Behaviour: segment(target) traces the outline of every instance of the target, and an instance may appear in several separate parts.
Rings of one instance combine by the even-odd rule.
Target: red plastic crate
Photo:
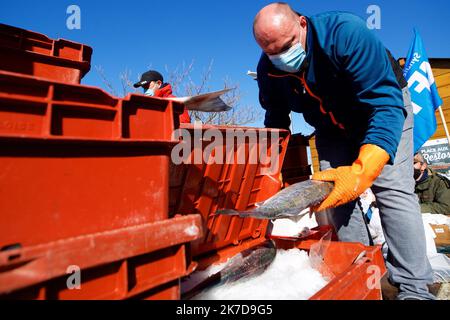
[[[205,234],[203,238],[196,241],[192,244],[192,257],[201,264],[205,261],[224,256],[230,256],[260,242],[264,237],[268,224],[268,220],[244,219],[238,217],[222,216],[212,217],[212,213],[221,208],[234,208],[238,210],[245,210],[253,207],[258,202],[265,200],[279,191],[281,187],[279,178],[281,167],[290,133],[286,130],[220,126],[203,126],[202,134],[207,130],[213,128],[220,130],[225,137],[227,130],[247,130],[257,133],[261,131],[266,131],[269,138],[271,134],[279,134],[278,147],[280,151],[279,162],[280,166],[276,172],[270,175],[263,174],[261,170],[261,164],[250,164],[248,160],[249,150],[255,152],[257,145],[251,145],[248,139],[241,147],[245,148],[246,160],[244,164],[231,163],[219,164],[214,163],[190,164],[171,165],[170,172],[170,214],[184,214],[199,213],[203,219]],[[189,131],[193,137],[194,124],[182,124],[181,128]],[[202,152],[210,143],[203,140],[201,147]],[[220,145],[226,155],[226,142]],[[194,140],[191,145],[194,147]]]
[[[185,245],[201,236],[201,218],[197,215],[190,215],[117,230],[64,239],[60,241],[22,248],[18,248],[0,252],[0,299],[55,299],[59,300],[88,299],[180,299],[179,279],[190,273],[195,266],[187,257]],[[69,266],[78,266],[81,271],[80,276],[81,280],[80,289],[68,289],[67,282],[72,273],[67,271]]]
[[[291,135],[283,164],[282,173],[284,188],[295,183],[307,180],[311,174],[310,164],[308,166],[307,146],[309,145],[308,138],[300,134]]]
[[[381,246],[365,246],[359,243],[354,243],[330,241],[324,256],[324,262],[334,277],[327,285],[310,298],[310,300],[382,300],[381,279],[387,272],[382,253]],[[297,248],[303,250],[309,251],[312,245],[316,244],[327,231],[332,230],[332,227],[323,226],[313,229],[312,235],[296,240],[292,239],[286,240],[278,238],[274,239],[278,249],[288,249]],[[336,240],[336,235],[333,234],[332,240]]]
[[[365,246],[359,243],[338,242],[333,227],[329,226],[321,226],[311,230],[311,234],[300,238],[272,237],[275,242],[278,249],[283,249],[287,250],[297,248],[301,250],[309,251],[313,245],[316,245],[326,233],[332,232],[331,239],[325,252],[323,261],[331,272],[334,277],[328,284],[311,297],[309,300],[382,300],[381,284],[381,280],[387,272],[381,250],[381,246]],[[220,257],[210,257],[201,261],[200,269],[202,270],[212,265],[221,264],[237,252],[231,248],[226,248]],[[251,245],[246,245],[242,250],[256,246],[267,239],[262,237]],[[189,292],[185,292],[184,294],[188,295]]]
[[[175,128],[174,118],[183,112],[182,104],[158,98],[149,97],[137,94],[130,94],[123,98],[114,97],[99,88],[81,85],[66,84],[8,72],[0,71],[0,137],[22,138],[36,138],[50,140],[106,141],[123,142],[141,142],[164,143],[168,141],[174,142],[171,137]]]
[[[0,70],[4,70],[14,72],[41,77],[58,81],[69,83],[79,84],[81,79],[87,74],[90,69],[90,63],[92,52],[91,47],[63,39],[53,40],[42,34],[26,30],[3,24],[0,24]]]
[[[283,164],[283,170],[296,169],[306,166],[308,163],[307,148],[309,144],[308,138],[300,134],[294,134],[290,136],[289,142],[287,148],[286,155]]]
[[[169,160],[171,148],[178,142],[170,139],[174,127],[173,118],[181,112],[183,106],[166,100],[138,95],[129,95],[123,99],[113,97],[98,88],[58,83],[0,71],[0,165],[3,169],[0,178],[0,248],[18,243],[24,247],[66,238],[132,226],[167,219],[168,215]]]
[[[310,165],[308,165],[303,167],[292,169],[282,169],[283,184],[285,188],[293,184],[310,179],[311,172],[311,168]]]

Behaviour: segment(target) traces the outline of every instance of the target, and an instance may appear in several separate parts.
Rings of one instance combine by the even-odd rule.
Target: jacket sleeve
[[[385,150],[390,156],[389,164],[393,163],[402,132],[406,114],[403,101],[403,95],[394,73],[385,48],[381,42],[367,27],[365,21],[356,16],[348,15],[336,28],[335,33],[336,41],[334,51],[336,60],[351,85],[356,97],[356,107],[366,109],[368,116],[368,128],[361,144],[374,144]]]
[[[268,60],[263,54],[258,65],[257,72],[257,79],[259,90],[259,101],[262,107],[265,111],[265,117],[264,124],[266,128],[276,128],[289,130],[290,124],[290,109],[284,92],[283,83],[286,80],[273,78],[268,75],[269,71]]]
[[[442,214],[446,215],[450,214],[450,190],[447,186],[443,181],[439,179],[434,186],[433,190],[434,196],[433,202],[429,202],[421,203],[421,212],[424,213],[428,212],[429,213]]]
[[[179,116],[180,122],[181,123],[191,123],[191,121],[189,113],[187,109],[184,109],[184,112]]]

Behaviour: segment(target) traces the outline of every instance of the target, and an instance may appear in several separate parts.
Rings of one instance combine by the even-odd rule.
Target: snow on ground
[[[246,280],[242,279],[237,282],[214,287],[203,292],[193,298],[195,300],[234,300],[232,299],[245,300],[306,300],[322,288],[328,283],[320,273],[320,272],[312,268],[307,252],[296,249],[285,250],[279,249],[275,259],[265,272],[258,276]]]
[[[447,225],[449,228],[450,226],[450,217],[446,215],[440,214],[423,213],[422,216],[424,223],[426,223],[436,225]]]

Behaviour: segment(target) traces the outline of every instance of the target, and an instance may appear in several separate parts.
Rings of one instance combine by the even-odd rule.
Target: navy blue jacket
[[[407,113],[404,107],[401,87],[403,83],[394,70],[393,58],[380,41],[367,27],[365,21],[353,14],[342,12],[328,12],[307,18],[306,59],[299,73],[288,73],[276,69],[264,52],[260,59],[257,70],[260,102],[265,111],[265,127],[289,129],[290,123],[289,115],[291,111],[302,113],[306,121],[315,128],[317,133],[325,135],[342,134],[362,144],[374,144],[384,149],[390,156],[390,163],[393,163]]]

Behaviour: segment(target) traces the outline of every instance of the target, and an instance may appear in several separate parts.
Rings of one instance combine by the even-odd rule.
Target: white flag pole
[[[439,112],[441,117],[442,123],[444,127],[445,133],[447,138],[447,142],[450,146],[450,137],[446,122],[443,111],[442,110],[441,106],[439,106]]]

